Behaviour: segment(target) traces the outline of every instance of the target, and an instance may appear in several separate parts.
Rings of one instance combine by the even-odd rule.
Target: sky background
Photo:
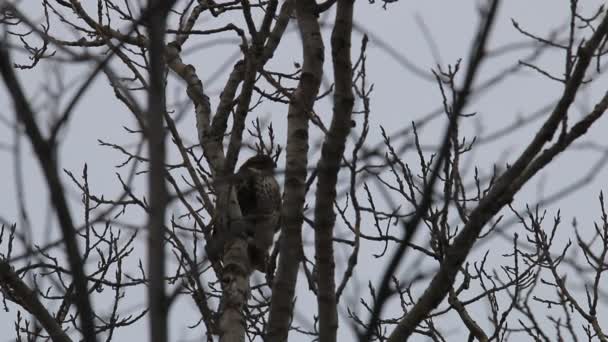
[[[362,34],[370,36],[367,57],[368,80],[374,84],[369,145],[381,141],[380,125],[390,133],[396,132],[440,107],[441,97],[435,82],[412,72],[402,65],[405,58],[427,74],[438,65],[455,64],[460,58],[466,66],[472,38],[478,25],[478,7],[481,1],[430,1],[400,1],[383,8],[381,3],[356,2],[355,11],[356,32],[353,36],[353,57],[358,55]],[[476,117],[463,119],[461,123],[463,134],[470,138],[477,134],[480,144],[465,160],[486,175],[494,165],[503,166],[514,158],[526,145],[543,121],[539,120],[487,144],[483,139],[557,100],[561,94],[562,85],[527,69],[507,76],[500,86],[489,88],[470,102],[467,111],[477,113]],[[128,145],[137,141],[121,127],[137,128],[132,115],[115,97],[104,76],[100,76],[76,108],[60,151],[61,167],[79,176],[87,163],[91,190],[111,198],[122,191],[115,172],[126,174],[127,170],[115,168],[125,159],[118,152],[99,144],[99,140]],[[515,199],[514,208],[519,209],[587,177],[591,180],[580,186],[568,197],[545,207],[551,218],[560,207],[565,229],[561,244],[572,237],[569,224],[575,216],[582,231],[588,231],[599,217],[599,191],[605,189],[606,169],[593,171],[593,178],[588,177],[593,165],[606,156],[603,139],[608,131],[604,120],[600,120],[578,146],[563,154],[522,190]],[[563,0],[503,1],[487,50],[494,51],[511,44],[532,43],[513,28],[512,19],[529,32],[545,37],[553,30],[562,27],[560,38],[566,37],[565,27],[569,17],[569,2]],[[73,92],[84,75],[91,71],[91,64],[61,64],[44,61],[33,70],[19,71],[19,76],[36,108],[41,126],[65,106],[65,99],[54,109],[55,92],[62,94]],[[211,99],[211,107],[216,108],[220,92],[230,72],[238,47],[233,34],[226,33],[221,41],[210,48],[194,49],[201,44],[210,44],[207,37],[193,37],[184,48],[184,61],[194,65]],[[26,202],[35,242],[41,245],[59,237],[43,179],[26,140],[21,139]],[[0,149],[0,179],[6,179],[0,185],[0,222],[23,223],[17,212],[14,160],[9,150]],[[348,288],[344,301],[354,303],[369,281],[377,283],[382,262],[371,257],[378,247],[363,245],[353,283],[359,284]],[[285,72],[294,71],[293,63],[301,63],[301,51],[297,28],[292,22],[269,66]],[[183,298],[171,312],[171,340],[185,340],[199,336],[198,331],[185,328],[199,320],[191,299]],[[476,83],[481,84],[531,53],[528,47],[485,60]],[[589,111],[606,90],[606,76],[597,79],[578,96],[570,116],[573,122]],[[279,140],[284,146],[287,107],[264,103],[254,113],[262,119],[271,119]],[[316,306],[306,294],[307,286],[302,273],[298,284],[297,321],[303,325],[310,324]],[[505,262],[501,254],[509,250],[509,244],[504,238],[496,237],[482,242],[470,259],[474,260],[490,249],[493,262]],[[563,72],[564,56],[562,51],[552,49],[545,52],[535,63],[558,76]],[[445,119],[434,120],[420,132],[423,146],[436,146],[441,138]],[[325,74],[331,75],[330,37],[334,11],[320,17],[326,49]],[[188,146],[197,141],[192,107],[188,107],[186,117],[178,126]],[[118,341],[147,336],[146,319],[118,332]],[[169,106],[185,100],[184,87],[171,75],[167,93]],[[206,13],[195,28],[204,29],[219,27],[229,21],[242,25],[242,18],[233,16],[224,21],[215,19]],[[12,341],[14,312],[0,311],[0,331],[12,332],[1,336],[0,340]],[[20,1],[17,6],[33,21],[40,22],[41,7],[38,1]],[[0,89],[0,117],[13,121],[14,116],[6,90],[3,85]],[[83,220],[80,196],[70,183],[73,215],[79,223]],[[314,108],[325,123],[329,124],[332,103],[323,99]],[[14,133],[11,127],[0,123],[0,146],[14,143]],[[128,291],[127,303],[140,310],[145,291]],[[406,260],[400,272],[404,278],[433,264],[413,265]],[[146,218],[136,208],[121,219],[142,225]],[[602,2],[586,0],[580,4],[582,14],[591,15]],[[311,157],[315,162],[319,155],[314,142],[319,135],[317,128],[311,128]],[[145,177],[140,177],[133,188],[137,194],[146,194]],[[341,338],[346,340],[351,336],[347,321],[341,320]],[[51,32],[68,37],[73,34],[55,23]],[[416,152],[409,150],[403,155],[406,161],[417,165]],[[420,23],[427,27],[436,47],[429,45]],[[452,336],[463,336],[464,325],[453,326]],[[304,228],[304,240],[308,243],[314,238],[309,228]],[[138,245],[141,258],[145,257],[141,233]],[[488,312],[481,306],[474,313],[484,318]],[[584,149],[583,142],[600,146],[594,150]],[[169,157],[177,160],[176,149],[171,144]],[[325,91],[332,80],[327,76],[321,89]],[[507,239],[518,226],[504,230]],[[92,11],[96,2],[82,1]],[[23,56],[16,55],[16,62],[27,63]],[[184,208],[174,208],[176,216],[183,213]],[[112,65],[121,71],[120,64],[114,61]],[[336,259],[345,260],[339,250]],[[241,160],[250,154],[242,152]],[[338,268],[340,278],[344,268]]]

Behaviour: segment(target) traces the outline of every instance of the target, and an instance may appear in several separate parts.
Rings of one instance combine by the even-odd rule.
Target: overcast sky
[[[357,2],[355,13],[357,31],[353,38],[353,54],[358,54],[362,34],[367,33],[370,39],[367,57],[369,79],[373,86],[370,142],[380,141],[380,124],[392,133],[441,106],[441,96],[435,83],[413,73],[402,66],[404,57],[427,75],[437,65],[453,64],[461,58],[466,65],[472,37],[478,24],[477,7],[480,1],[428,1],[399,1],[383,9],[381,3]],[[98,140],[127,144],[135,141],[122,127],[138,128],[132,116],[116,99],[104,76],[100,76],[77,107],[60,152],[61,167],[80,175],[84,164],[88,164],[91,189],[110,198],[122,191],[115,172],[127,172],[115,167],[125,159],[114,150],[99,145]],[[481,139],[559,98],[563,86],[530,69],[507,78],[500,86],[488,90],[469,104],[468,111],[477,113],[476,117],[462,120],[462,130],[471,137],[481,129]],[[513,28],[512,18],[528,31],[543,36],[567,23],[569,14],[569,2],[564,0],[509,0],[502,3],[488,51],[514,43],[531,42]],[[516,197],[514,205],[518,209],[575,181],[588,172],[593,164],[603,157],[604,151],[572,150],[557,159]],[[39,244],[59,236],[54,217],[49,212],[48,194],[38,166],[32,157],[27,140],[22,140],[26,203],[31,224],[35,232],[34,240]],[[18,73],[38,111],[40,123],[44,126],[53,110],[42,86],[50,83],[59,90],[53,70],[58,70],[68,86],[91,69],[91,65],[61,65],[43,61],[37,68]],[[228,41],[212,48],[195,51],[185,57],[185,61],[194,65],[205,85],[214,109],[231,66],[218,73],[218,68],[239,50],[234,42]],[[589,227],[599,216],[597,196],[605,188],[606,170],[600,169],[594,179],[564,200],[546,207],[550,217],[561,207],[563,220],[568,224],[575,216],[582,227]],[[527,127],[486,145],[482,143],[468,161],[487,174],[495,163],[502,167],[514,157],[533,136],[542,121],[538,120]],[[0,220],[21,223],[17,212],[14,163],[10,150],[0,150],[0,178],[7,180],[0,184]],[[270,65],[287,72],[294,70],[293,62],[301,62],[301,47],[295,24],[288,31]],[[171,311],[171,340],[199,336],[185,327],[197,322],[198,314],[189,298],[179,302],[179,310]],[[485,61],[477,85],[529,54],[530,49],[520,49]],[[571,117],[575,119],[587,112],[605,91],[606,77],[602,77],[579,97]],[[368,280],[376,283],[379,262],[368,256],[375,251],[362,249],[359,269],[355,275],[364,290]],[[284,144],[286,107],[264,104],[255,113],[263,118],[272,118],[280,142]],[[560,50],[549,50],[535,63],[559,76],[563,72],[564,56]],[[438,143],[445,120],[436,120],[422,131],[422,142],[431,147]],[[333,16],[332,12],[321,17],[326,47],[325,73],[331,75],[331,58],[329,44]],[[187,118],[179,124],[180,133],[192,144],[197,141],[193,111],[189,106]],[[117,340],[138,339],[147,334],[145,319],[139,324],[119,331]],[[0,331],[6,331],[1,340],[12,341],[14,312],[0,311]],[[601,119],[582,141],[602,144],[608,129]],[[20,1],[18,7],[34,21],[40,19],[40,5],[37,0]],[[297,312],[304,322],[312,322],[315,301],[298,300]],[[3,119],[13,120],[14,114],[3,85],[0,89],[0,114]],[[183,88],[173,77],[168,90],[169,104],[185,99]],[[327,124],[330,120],[331,102],[322,100],[314,109]],[[0,123],[0,145],[14,143],[13,129]],[[500,238],[491,239],[494,251],[492,260],[501,261],[500,249],[510,246]],[[206,13],[195,28],[206,29],[222,25]],[[82,209],[79,205],[79,195],[72,186],[73,214],[80,222]],[[582,12],[590,15],[602,1],[581,0]],[[127,299],[135,306],[140,305],[146,293],[130,291]],[[422,21],[434,40],[439,57],[428,43],[421,29]],[[133,222],[142,223],[145,217],[135,209],[127,218]],[[195,37],[185,46],[185,50],[205,42],[205,37]],[[134,190],[141,195],[146,191],[143,176]],[[340,332],[345,340],[351,332],[343,320]],[[472,257],[486,252],[490,245],[483,243]],[[452,336],[466,333],[463,325],[457,325]],[[302,276],[297,288],[302,292],[308,289]],[[415,153],[407,152],[406,160],[417,163]],[[305,241],[312,241],[311,231],[305,229]],[[347,299],[358,291],[352,287],[347,293]],[[70,35],[56,23],[57,32]],[[96,2],[82,2],[94,8]],[[313,138],[320,135],[313,128]],[[172,145],[171,156],[177,156]],[[483,316],[486,312],[481,309],[477,313]],[[234,23],[243,24],[238,17]],[[327,79],[323,89],[332,81]],[[227,33],[224,38],[235,38]],[[300,291],[299,298],[307,297]]]

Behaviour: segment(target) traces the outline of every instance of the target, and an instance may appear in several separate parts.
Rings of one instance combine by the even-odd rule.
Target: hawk
[[[280,228],[281,195],[279,186],[274,176],[276,165],[270,156],[259,154],[248,159],[238,170],[237,175],[236,191],[239,204],[243,217],[248,223],[247,233],[249,258],[253,267],[258,270],[265,273],[268,259],[268,251],[272,244],[274,235]]]

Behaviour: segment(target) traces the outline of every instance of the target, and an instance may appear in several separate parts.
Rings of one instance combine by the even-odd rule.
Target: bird
[[[279,186],[274,175],[276,164],[270,156],[263,154],[258,154],[245,161],[236,173],[237,179],[235,187],[238,202],[244,219],[247,223],[246,233],[247,237],[249,258],[254,269],[265,273],[268,261],[268,250],[272,245],[275,233],[280,229],[281,195]]]

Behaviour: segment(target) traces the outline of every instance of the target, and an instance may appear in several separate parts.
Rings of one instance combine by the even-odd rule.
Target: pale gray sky
[[[424,21],[434,39],[439,51],[442,65],[452,64],[462,57],[465,66],[472,37],[478,23],[476,12],[479,1],[400,1],[383,10],[380,3],[356,2],[355,17],[358,30],[354,37],[353,55],[358,53],[362,33],[367,32],[370,38],[367,59],[369,80],[373,85],[370,142],[381,141],[379,124],[390,132],[395,132],[438,107],[442,102],[436,83],[421,78],[403,68],[395,54],[405,57],[427,73],[438,64],[417,23],[417,17]],[[98,139],[127,144],[134,141],[121,127],[137,128],[132,116],[115,98],[104,76],[100,76],[76,109],[60,154],[61,166],[80,176],[84,162],[88,164],[91,190],[112,197],[122,190],[114,173],[127,171],[114,168],[125,159],[115,151],[99,145]],[[562,86],[529,69],[509,77],[499,86],[491,89],[469,104],[468,111],[478,113],[477,117],[462,120],[462,129],[471,137],[482,127],[482,137],[501,128],[559,98]],[[502,4],[488,51],[513,43],[531,42],[514,29],[510,19],[515,19],[525,30],[546,37],[550,31],[567,23],[570,3],[564,0],[508,0]],[[515,198],[514,207],[521,209],[528,202],[532,203],[538,199],[539,188],[546,196],[583,176],[604,153],[572,150],[562,155]],[[37,244],[60,236],[54,220],[49,214],[48,196],[38,166],[31,156],[27,140],[22,140],[26,200]],[[573,193],[567,198],[547,207],[549,218],[561,207],[563,220],[567,225],[575,215],[582,229],[592,228],[592,222],[599,218],[598,193],[605,189],[606,170],[601,169],[593,182]],[[480,144],[470,161],[486,174],[494,163],[502,166],[513,158],[531,138],[542,121],[538,120],[528,127],[488,144]],[[41,124],[52,113],[41,88],[52,76],[56,64],[43,61],[36,69],[18,73],[37,109]],[[7,180],[0,185],[0,218],[9,222],[20,222],[15,201],[14,162],[9,151],[0,150],[0,178]],[[233,43],[219,45],[187,55],[185,61],[194,65],[203,81],[212,76],[223,62],[237,51],[237,46]],[[191,300],[184,297],[171,312],[171,341],[198,336],[200,332],[188,330],[185,326],[195,324],[199,317]],[[299,39],[294,25],[290,25],[290,31],[284,38],[270,66],[292,71],[294,62],[301,62]],[[360,291],[366,291],[367,281],[377,284],[381,262],[369,257],[377,251],[364,245],[355,277],[360,283]],[[485,61],[477,85],[529,54],[529,49],[520,49]],[[604,76],[577,98],[573,120],[585,113],[605,91],[606,77]],[[286,107],[265,104],[256,111],[260,117],[272,117],[280,143],[284,144]],[[298,287],[297,315],[310,323],[316,306],[306,294],[307,285],[302,275]],[[549,50],[536,63],[559,77],[563,70],[564,57],[561,51]],[[509,246],[502,238],[495,238],[476,249],[471,261],[491,248],[491,261],[499,262]],[[147,335],[146,319],[138,324],[118,331],[117,341],[140,339]],[[421,132],[423,144],[437,145],[445,120],[436,120]],[[90,65],[81,66],[70,64],[59,69],[67,85],[90,70]],[[205,85],[215,109],[220,89],[228,76],[229,66],[212,82]],[[192,108],[179,126],[180,133],[192,143],[197,141]],[[327,54],[325,66],[326,74],[331,75],[329,40],[333,13],[321,17]],[[0,311],[0,331],[6,331],[1,340],[12,341],[14,312]],[[40,4],[36,1],[20,1],[18,7],[33,20],[40,19]],[[607,124],[600,120],[582,141],[602,143]],[[13,115],[4,86],[0,88],[0,116],[13,120]],[[169,102],[185,99],[183,88],[173,77],[168,90]],[[331,114],[331,102],[322,100],[314,109],[327,124]],[[128,302],[138,306],[145,297],[145,291],[127,291]],[[206,14],[196,28],[205,29],[224,25]],[[6,125],[0,125],[0,143],[13,143],[13,133]],[[78,222],[82,221],[78,194],[72,186],[73,214]],[[591,14],[603,1],[585,0],[580,4],[585,14]],[[145,222],[141,211],[133,210],[122,220],[138,223]],[[452,338],[466,333],[463,324],[454,324]],[[341,338],[348,340],[350,333],[347,322],[342,320]],[[360,294],[356,286],[347,290],[346,301]],[[134,190],[141,195],[146,192],[142,176]],[[205,41],[205,37],[194,37],[184,49]],[[417,164],[416,153],[409,150],[404,159]],[[310,229],[304,228],[306,242],[313,239]],[[487,312],[481,305],[475,313],[485,317]],[[415,266],[406,263],[402,269],[406,271]],[[387,45],[396,53],[392,56],[383,45]],[[233,18],[235,23],[242,24],[242,18]],[[573,236],[564,234],[563,243]],[[313,128],[312,138],[320,136]],[[89,7],[97,2],[83,2]],[[225,38],[234,38],[232,34],[226,33]],[[341,277],[342,267],[336,272]]]

